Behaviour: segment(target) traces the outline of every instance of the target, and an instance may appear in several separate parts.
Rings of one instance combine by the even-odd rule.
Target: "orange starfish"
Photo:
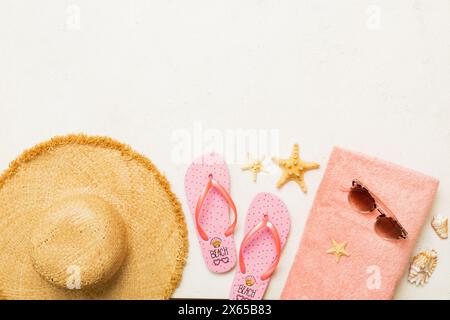
[[[284,159],[273,158],[273,161],[283,170],[283,174],[279,181],[278,180],[277,187],[279,188],[283,187],[286,183],[293,180],[298,183],[304,193],[308,192],[307,191],[307,187],[304,181],[304,173],[309,170],[316,169],[320,167],[320,165],[316,163],[302,161],[299,157],[299,145],[295,144],[293,148],[293,152],[290,158]]]

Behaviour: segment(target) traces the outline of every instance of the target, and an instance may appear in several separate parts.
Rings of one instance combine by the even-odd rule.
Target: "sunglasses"
[[[223,257],[225,258],[221,258],[215,259],[213,261],[214,265],[217,266],[221,264],[222,263],[226,264],[229,263],[229,257]]]
[[[377,198],[370,192],[366,186],[355,178],[352,182],[352,186],[348,192],[348,201],[352,208],[356,211],[363,214],[368,214],[377,211],[378,214],[374,227],[375,232],[381,237],[388,240],[401,239],[406,239],[408,235],[407,231],[403,227],[392,212]]]

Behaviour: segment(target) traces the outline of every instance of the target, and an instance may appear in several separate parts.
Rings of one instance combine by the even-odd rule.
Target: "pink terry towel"
[[[409,259],[424,222],[430,210],[439,184],[438,180],[408,169],[387,162],[339,148],[334,148],[311,211],[298,252],[281,296],[282,299],[392,299],[397,284],[408,265]],[[350,187],[354,178],[361,180],[394,214],[409,234],[406,240],[387,241],[379,237],[373,229],[377,213],[362,214],[353,210],[348,203],[346,192],[341,187]],[[332,246],[332,238],[340,243],[347,242],[346,250],[351,256],[343,256],[337,264],[334,255],[325,253]]]

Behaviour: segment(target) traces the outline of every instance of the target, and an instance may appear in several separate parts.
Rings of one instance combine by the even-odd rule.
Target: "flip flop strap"
[[[237,210],[235,205],[231,197],[224,187],[220,183],[215,180],[210,173],[209,179],[198,200],[196,207],[195,216],[195,220],[197,229],[200,236],[204,241],[208,241],[209,238],[201,226],[199,222],[201,208],[202,208],[205,200],[210,190],[213,188],[217,189],[222,196],[226,201],[233,211],[234,215],[234,219],[233,223],[229,226],[225,232],[226,237],[230,236],[234,231],[236,227],[237,219]]]
[[[240,270],[242,274],[246,274],[246,268],[244,258],[244,249],[256,234],[262,229],[267,228],[270,232],[275,242],[276,255],[275,259],[271,265],[265,273],[261,276],[261,280],[264,281],[271,277],[277,267],[280,260],[281,254],[281,243],[279,235],[277,230],[273,223],[269,219],[267,214],[265,214],[263,220],[246,234],[240,248],[239,258]]]

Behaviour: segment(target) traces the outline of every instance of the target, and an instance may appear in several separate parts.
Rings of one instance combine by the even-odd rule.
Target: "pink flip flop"
[[[209,270],[216,273],[223,273],[232,269],[236,263],[236,249],[233,235],[237,221],[237,214],[236,207],[229,194],[230,184],[230,179],[227,165],[221,157],[215,153],[211,153],[203,156],[196,160],[188,169],[185,178],[185,189],[190,209],[196,226],[198,238],[205,263]],[[234,214],[233,222],[230,223],[229,213],[231,207]]]
[[[261,300],[263,297],[274,271],[275,271],[280,260],[282,248],[284,247],[290,228],[290,217],[289,212],[285,204],[277,197],[269,193],[260,193],[254,199],[249,209],[246,220],[246,234],[242,242],[239,255],[239,267],[236,273],[231,290],[230,296],[230,300]]]

